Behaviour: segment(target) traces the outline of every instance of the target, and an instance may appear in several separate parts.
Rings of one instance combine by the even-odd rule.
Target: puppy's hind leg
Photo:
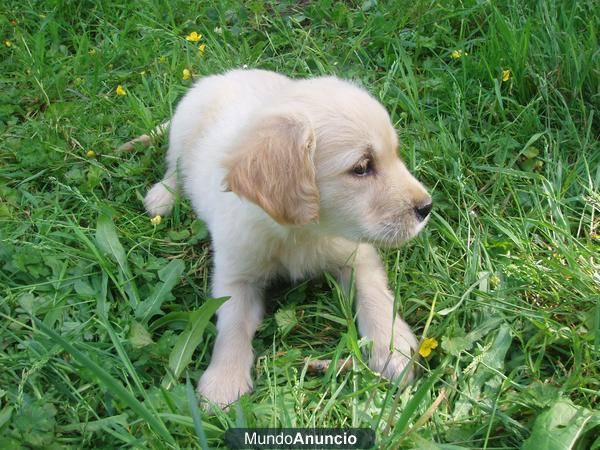
[[[162,181],[153,185],[146,195],[144,201],[144,205],[146,210],[151,217],[158,215],[166,215],[170,213],[175,199],[175,193],[177,186],[177,160],[179,155],[178,148],[170,145],[167,154],[167,169]],[[141,146],[147,147],[157,138],[165,134],[170,125],[170,121],[166,121],[158,126],[148,134],[142,135],[126,143],[119,147],[118,151],[130,151],[134,150],[137,143]]]
[[[167,215],[171,212],[175,199],[177,184],[177,174],[175,170],[168,169],[163,180],[155,184],[148,192],[145,197],[144,202],[145,209],[151,217],[158,215],[162,216]]]

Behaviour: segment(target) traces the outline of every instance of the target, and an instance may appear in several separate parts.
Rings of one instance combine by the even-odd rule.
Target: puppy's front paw
[[[237,372],[227,369],[222,369],[217,367],[209,366],[200,379],[198,383],[197,392],[205,399],[217,405],[223,409],[240,398],[240,396],[252,390],[252,382],[249,372],[248,374]]]
[[[418,351],[418,345],[417,340],[407,324],[399,318],[396,321],[394,328],[393,344],[394,350],[390,353],[389,338],[380,337],[379,339],[373,339],[373,346],[371,355],[369,361],[369,367],[374,371],[380,373],[387,379],[393,381],[400,377],[405,369],[411,362],[412,355]],[[409,383],[414,377],[414,367],[409,367],[405,376],[402,383]]]

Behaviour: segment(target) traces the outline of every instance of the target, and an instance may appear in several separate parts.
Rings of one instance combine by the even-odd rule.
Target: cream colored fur
[[[391,380],[400,376],[418,345],[410,328],[393,310],[394,298],[388,287],[386,274],[373,245],[396,246],[416,235],[427,222],[428,217],[419,217],[414,210],[432,202],[424,188],[408,171],[398,156],[398,140],[387,113],[380,103],[355,84],[332,77],[294,80],[276,73],[259,70],[237,70],[201,79],[180,102],[172,119],[165,177],[148,192],[144,203],[150,215],[168,214],[173,204],[179,170],[182,190],[211,232],[214,254],[213,297],[230,297],[218,311],[217,336],[210,364],[198,383],[198,393],[223,408],[252,389],[251,371],[253,363],[252,338],[263,317],[263,298],[266,285],[277,274],[297,279],[314,276],[326,271],[336,274],[346,284],[354,270],[359,333],[373,341],[369,366]],[[371,168],[370,172],[363,174],[361,168]]]

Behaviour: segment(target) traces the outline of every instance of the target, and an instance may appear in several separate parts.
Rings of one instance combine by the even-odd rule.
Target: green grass
[[[230,426],[359,426],[376,428],[378,448],[515,448],[531,437],[529,448],[570,448],[569,435],[583,431],[578,448],[600,448],[591,428],[599,425],[600,275],[600,96],[599,13],[593,0],[508,1],[290,2],[163,2],[156,0],[129,2],[10,1],[0,5],[0,448],[127,448],[199,447],[202,438],[212,447],[222,446],[222,432]],[[422,235],[398,251],[385,252],[390,281],[400,301],[402,313],[420,336],[436,337],[440,344],[422,364],[421,376],[404,392],[379,379],[362,362],[349,303],[326,278],[272,289],[268,316],[256,337],[255,391],[229,410],[211,416],[197,409],[186,385],[186,375],[195,382],[207,365],[215,332],[214,324],[192,328],[190,319],[205,320],[217,304],[207,304],[211,253],[206,231],[183,198],[172,215],[153,227],[140,204],[147,188],[162,175],[165,140],[139,153],[119,154],[114,148],[169,118],[178,100],[194,80],[182,81],[182,69],[190,68],[194,78],[247,64],[299,77],[333,74],[359,81],[386,105],[401,136],[401,154],[416,175],[433,191],[435,217]],[[344,373],[307,374],[304,358],[352,358],[354,370]],[[193,30],[203,34],[204,56],[184,37]],[[114,95],[118,84],[126,89],[127,96]],[[563,420],[559,428],[549,426],[551,418]],[[510,70],[510,79],[502,81],[502,70]]]

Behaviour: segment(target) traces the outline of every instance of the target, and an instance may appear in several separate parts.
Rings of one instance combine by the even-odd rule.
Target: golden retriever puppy
[[[294,80],[276,73],[260,70],[236,70],[200,79],[180,102],[171,121],[166,173],[163,180],[152,187],[145,198],[145,207],[151,216],[169,214],[178,183],[211,233],[214,250],[213,297],[230,296],[217,313],[217,335],[210,365],[199,380],[198,391],[206,399],[224,407],[252,389],[251,369],[253,365],[252,338],[262,319],[265,287],[273,277],[283,275],[295,280],[328,271],[338,276],[342,284],[347,287],[353,271],[356,285],[356,304],[359,332],[373,342],[368,365],[389,379],[400,376],[417,347],[417,341],[410,328],[393,309],[394,298],[388,287],[386,274],[374,246],[396,246],[416,235],[427,223],[433,202],[424,188],[409,172],[398,156],[398,139],[385,109],[377,100],[353,83],[332,76]],[[412,377],[412,368],[407,368],[408,378]]]

